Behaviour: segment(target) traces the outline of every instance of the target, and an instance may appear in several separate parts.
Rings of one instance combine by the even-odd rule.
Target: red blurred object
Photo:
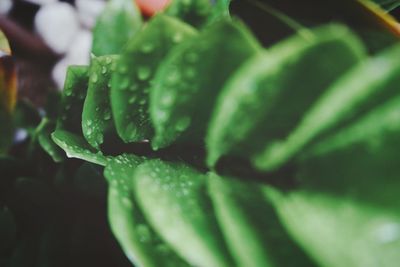
[[[138,6],[144,15],[149,16],[151,16],[158,12],[162,10],[169,4],[171,0],[136,0],[136,2]]]

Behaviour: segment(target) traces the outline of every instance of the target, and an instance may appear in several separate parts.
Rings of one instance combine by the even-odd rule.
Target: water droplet
[[[185,71],[185,77],[186,77],[190,79],[195,77],[196,76],[196,72],[194,68],[187,68]]]
[[[134,96],[130,97],[128,101],[129,104],[133,104],[136,100],[137,98],[135,94]]]
[[[161,100],[161,104],[164,106],[168,106],[172,104],[174,99],[173,94],[164,94]]]
[[[111,114],[110,110],[106,110],[104,113],[104,117],[103,115],[104,120],[106,120],[106,121],[111,119]]]
[[[141,224],[137,226],[136,230],[138,234],[140,242],[149,242],[151,239],[151,234],[150,229],[145,225]]]
[[[143,45],[141,49],[142,52],[146,54],[151,53],[153,51],[154,51],[155,46],[154,45],[153,43],[147,43]]]
[[[123,74],[127,73],[127,66],[125,65],[121,65],[118,70],[121,74]]]
[[[93,83],[97,83],[98,81],[98,75],[95,73],[93,73],[91,79],[91,80]]]
[[[143,81],[148,79],[151,75],[151,70],[150,68],[146,66],[143,66],[138,68],[138,74],[137,72],[138,78],[139,80]]]
[[[178,32],[174,34],[172,38],[172,39],[174,43],[178,43],[182,41],[183,39],[183,37],[182,33]]]
[[[184,117],[180,119],[178,119],[180,120],[176,123],[175,128],[177,131],[183,131],[190,125],[191,119],[188,117]]]
[[[124,90],[127,89],[130,83],[130,81],[128,77],[124,77],[120,82],[119,87],[120,90]]]
[[[111,64],[112,63],[112,59],[109,57],[107,57],[106,60],[106,64]]]
[[[103,65],[101,73],[104,74],[108,73],[107,72],[107,68],[104,66]]]

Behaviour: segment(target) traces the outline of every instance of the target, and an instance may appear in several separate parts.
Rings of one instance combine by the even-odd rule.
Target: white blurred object
[[[12,6],[13,5],[12,0],[0,0],[0,14],[6,14],[11,10]]]
[[[38,12],[35,18],[34,25],[35,23],[35,28],[38,33],[49,46],[56,52],[60,53],[64,53],[67,51],[79,29],[79,24],[77,14],[74,8],[70,5],[66,3],[60,2],[56,2],[58,3],[49,4],[42,7]]]
[[[76,0],[75,3],[76,7],[77,7],[79,19],[82,25],[87,28],[90,29],[95,25],[97,17],[103,10],[105,6],[106,2],[101,0]]]
[[[90,61],[90,54],[92,43],[92,34],[90,31],[86,30],[81,30],[76,36],[73,41],[67,53],[66,57],[71,63],[72,64],[84,65],[88,65]]]
[[[92,43],[92,33],[87,30],[81,30],[75,37],[69,48],[69,49],[65,57],[56,64],[54,68],[52,73],[53,79],[56,83],[59,89],[62,89],[64,84],[66,75],[67,67],[70,65],[89,65],[90,59],[90,54]]]
[[[52,77],[58,88],[58,89],[62,90],[64,85],[64,83],[66,76],[66,71],[69,64],[66,58],[64,58],[57,62],[52,71]]]
[[[25,1],[29,2],[39,5],[43,5],[57,2],[59,0],[27,0]],[[0,0],[2,1],[4,0]]]

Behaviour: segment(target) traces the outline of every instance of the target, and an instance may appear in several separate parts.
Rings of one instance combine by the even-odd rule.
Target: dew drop
[[[147,43],[143,45],[141,49],[141,50],[144,54],[148,54],[152,52],[153,52],[155,47],[153,43]]]
[[[176,124],[175,127],[177,131],[183,131],[190,125],[191,119],[188,117],[184,117],[180,119],[179,120]]]
[[[143,66],[138,68],[138,74],[137,72],[138,78],[138,79],[142,81],[146,80],[150,77],[151,73],[151,69],[150,68],[146,66]]]
[[[91,80],[93,83],[97,83],[98,81],[98,75],[95,73],[93,73],[91,79]]]

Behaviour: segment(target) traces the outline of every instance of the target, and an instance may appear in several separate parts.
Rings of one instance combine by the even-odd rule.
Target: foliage
[[[1,157],[0,167],[9,173],[3,188],[11,194],[0,201],[0,229],[10,229],[0,233],[0,248],[7,256],[0,256],[6,263],[34,266],[26,263],[13,263],[23,258],[53,266],[63,266],[61,260],[70,254],[63,251],[70,239],[60,230],[64,227],[83,240],[88,247],[98,245],[95,238],[85,238],[86,227],[90,219],[79,220],[91,207],[72,214],[66,211],[90,199],[104,199],[107,187],[108,220],[113,234],[129,261],[138,266],[397,266],[400,259],[400,219],[398,195],[398,136],[400,132],[399,96],[396,89],[400,81],[399,42],[371,54],[368,43],[351,28],[338,22],[316,27],[301,27],[291,36],[269,47],[263,47],[248,27],[237,19],[228,17],[228,1],[184,1],[174,1],[168,9],[145,22],[118,0],[109,2],[119,8],[105,11],[99,20],[95,35],[94,55],[89,66],[69,66],[58,119],[48,116],[30,133],[29,160],[21,161],[16,157]],[[11,203],[23,203],[22,211],[45,213],[38,223],[46,226],[27,230],[21,227],[21,209]],[[27,256],[37,242],[55,250],[37,260]],[[30,173],[22,173],[17,164],[40,162]],[[50,158],[57,163],[54,173],[43,179]],[[33,189],[25,199],[14,202],[9,198],[24,196],[28,187]],[[27,233],[22,241],[15,236],[20,232]],[[67,157],[81,160],[67,160],[57,146],[63,149]],[[121,29],[121,36],[113,37],[116,28]],[[77,226],[71,229],[69,215]],[[34,157],[36,152],[43,156],[44,161]],[[90,259],[85,266],[94,266]],[[50,258],[58,253],[64,257]]]

